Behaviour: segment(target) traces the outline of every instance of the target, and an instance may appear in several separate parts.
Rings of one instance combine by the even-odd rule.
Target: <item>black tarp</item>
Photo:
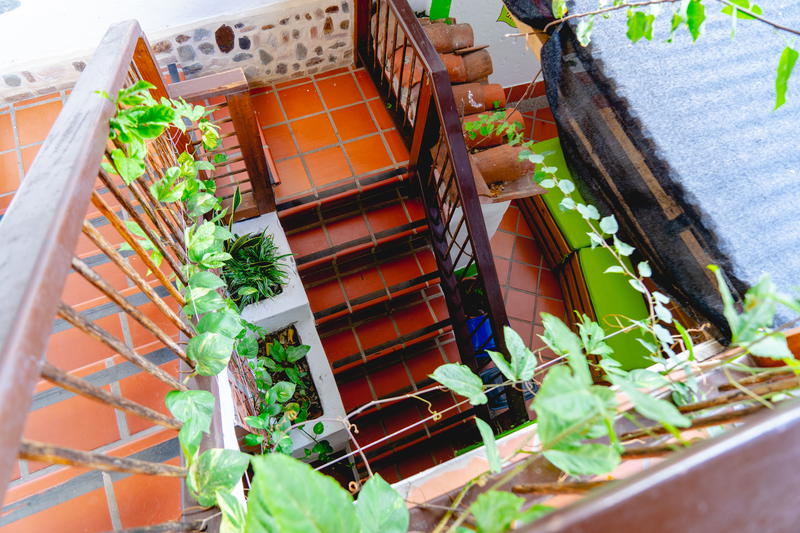
[[[574,36],[576,22],[567,22],[557,29],[541,51],[547,96],[558,125],[561,142],[570,167],[587,188],[587,192],[607,212],[615,212],[625,235],[655,266],[657,282],[725,331],[718,292],[706,265],[713,262],[723,268],[738,296],[767,272],[783,292],[793,293],[800,283],[800,126],[800,67],[790,87],[787,104],[774,112],[775,69],[788,36],[755,21],[738,20],[735,37],[731,38],[731,18],[720,13],[721,4],[706,1],[707,20],[700,39],[694,44],[685,28],[668,44],[670,10],[658,16],[653,41],[631,44],[626,36],[626,13],[622,10],[595,21],[591,45],[582,48]],[[781,0],[764,4],[765,14],[791,27],[800,28],[800,2]],[[569,2],[570,14],[597,9],[596,0]],[[780,323],[793,316],[784,311],[776,319]]]

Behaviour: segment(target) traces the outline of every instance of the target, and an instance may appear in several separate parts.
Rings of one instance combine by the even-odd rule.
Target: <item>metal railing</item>
[[[0,286],[4,287],[0,307],[0,418],[4,425],[0,437],[0,500],[14,472],[17,458],[108,471],[180,477],[187,475],[183,467],[52,445],[23,438],[23,430],[37,382],[42,379],[69,392],[143,418],[173,431],[181,428],[180,422],[140,403],[77,376],[46,361],[45,352],[55,323],[70,327],[95,340],[171,388],[185,391],[186,385],[120,338],[68,303],[65,291],[68,275],[78,276],[94,287],[102,301],[114,304],[191,369],[193,365],[181,343],[195,334],[179,311],[185,299],[172,280],[186,281],[180,266],[188,261],[183,232],[189,218],[180,203],[161,204],[152,196],[149,186],[162,177],[162,170],[177,164],[178,155],[187,149],[198,157],[213,157],[197,149],[195,138],[175,128],[149,143],[144,175],[129,185],[101,168],[101,163],[116,146],[109,139],[109,119],[117,112],[113,103],[95,93],[102,90],[111,96],[142,79],[154,84],[154,98],[176,96],[165,84],[138,22],[128,21],[110,27],[71,94],[0,224]],[[249,186],[240,218],[275,210],[268,172],[246,84],[237,88],[227,87],[224,97],[234,133],[240,132],[239,144],[226,148],[239,154]],[[134,222],[164,258],[159,268],[133,233]],[[119,244],[125,242],[131,251],[120,252]]]
[[[361,0],[357,3],[356,30],[359,59],[374,81],[398,129],[410,147],[410,169],[418,182],[431,234],[432,246],[462,362],[477,372],[479,364],[476,358],[493,339],[498,351],[506,352],[502,331],[508,320],[479,199],[447,70],[413,11],[405,0]],[[527,417],[521,393],[507,387],[511,416],[506,416],[503,424],[516,422]],[[493,334],[488,339],[472,343],[487,322]]]

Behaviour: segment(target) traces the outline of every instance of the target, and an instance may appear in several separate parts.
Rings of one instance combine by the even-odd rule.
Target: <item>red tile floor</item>
[[[280,201],[302,203],[342,185],[355,184],[360,188],[362,178],[402,167],[409,156],[372,84],[363,70],[345,69],[305,79],[254,91],[254,101],[267,143],[276,161],[283,182],[275,190]],[[130,527],[176,518],[179,493],[177,480],[139,476],[110,475],[20,461],[0,515],[0,532],[45,532],[56,522],[63,531],[101,531],[119,527]],[[52,395],[49,385],[40,384],[26,431],[28,437],[81,448],[176,461],[175,433],[146,425],[125,415],[100,410],[85,399]],[[538,312],[564,313],[563,301],[550,269],[513,205],[491,243],[512,326],[535,348],[540,345]],[[63,92],[0,107],[0,217],[6,210],[69,92]],[[118,373],[126,368],[119,357],[95,344],[78,344],[72,330],[66,329],[52,335],[47,357],[77,375],[105,381],[105,386],[162,410],[163,387],[138,373]],[[343,392],[350,406],[375,398],[377,391],[406,387],[433,369],[421,358],[405,365],[404,379],[375,373],[375,383],[366,382],[364,391],[353,381]],[[372,238],[393,225],[412,222],[422,216],[417,203],[408,198],[400,211],[388,205],[383,212],[373,211],[364,221]],[[420,257],[381,267],[384,287],[431,272],[430,260]],[[104,327],[123,337],[141,352],[156,354],[158,346],[127,325],[124,315],[113,313],[99,320]],[[528,131],[537,141],[556,135],[547,106],[526,114]],[[83,311],[96,308],[101,300],[71,277],[68,283],[69,302]],[[414,457],[395,467],[395,477],[408,475],[453,455],[436,449],[429,458]],[[326,229],[326,244],[351,242],[360,235],[358,226],[348,224]],[[380,333],[364,328],[348,342],[365,358],[365,344],[381,343]],[[434,349],[441,363],[453,357],[454,343],[434,341]],[[394,336],[414,328],[412,321],[392,324]],[[425,298],[433,318],[442,311],[432,303],[438,295],[429,293]],[[164,367],[174,372],[175,361],[163,361]],[[88,246],[80,255],[91,256],[94,252]]]

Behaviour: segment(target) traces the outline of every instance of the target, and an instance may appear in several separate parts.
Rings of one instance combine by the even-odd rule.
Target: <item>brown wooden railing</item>
[[[41,378],[56,386],[175,431],[181,424],[171,417],[72,374],[44,360],[55,318],[101,343],[172,389],[185,390],[186,385],[125,342],[63,300],[67,276],[78,276],[92,285],[104,303],[113,303],[179,358],[184,369],[193,367],[180,342],[195,334],[179,312],[185,300],[171,279],[185,281],[180,265],[188,261],[183,234],[188,218],[180,204],[158,204],[148,187],[161,176],[161,170],[176,164],[178,154],[199,144],[194,137],[175,128],[149,144],[145,174],[127,187],[120,179],[101,170],[101,162],[115,146],[109,140],[109,120],[115,112],[113,103],[95,93],[102,90],[111,95],[143,78],[156,86],[154,97],[176,96],[165,85],[138,22],[130,21],[111,26],[80,78],[0,224],[0,286],[4,287],[0,304],[0,419],[4,423],[0,438],[0,500],[4,494],[18,458],[101,470],[168,476],[186,476],[183,467],[73,449],[23,439],[23,430],[36,384]],[[246,85],[226,89],[225,96],[232,124],[232,140],[237,131],[247,138],[238,144],[225,144],[227,152],[240,155],[243,171],[239,171],[239,182],[247,182],[245,208],[239,215],[251,216],[274,209],[267,165],[261,148]],[[158,268],[125,223],[131,221],[139,225],[163,256],[164,263]],[[94,255],[115,268],[112,274],[104,267],[102,275],[85,261],[87,245]],[[130,301],[134,287],[150,309],[147,314]],[[125,241],[133,252],[119,252],[118,246]],[[194,149],[195,157],[211,157],[207,154]]]
[[[406,0],[358,0],[356,14],[356,28],[358,55],[362,65],[368,70],[397,126],[410,148],[410,169],[418,181],[432,238],[432,245],[462,361],[477,372],[478,366],[475,356],[484,350],[486,344],[473,346],[473,333],[489,322],[499,351],[506,352],[502,329],[508,322],[484,220],[447,70]],[[515,422],[527,417],[521,394],[509,388],[506,392],[511,410],[503,425]],[[468,320],[467,304],[472,312],[473,320]]]

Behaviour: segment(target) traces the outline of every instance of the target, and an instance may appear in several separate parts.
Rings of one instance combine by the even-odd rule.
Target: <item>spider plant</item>
[[[279,255],[278,246],[274,243],[273,236],[265,232],[260,234],[254,233],[238,236],[227,244],[226,251],[231,255],[232,259],[227,261],[222,271],[222,275],[228,286],[230,294],[240,309],[255,302],[273,297],[281,292],[282,285],[287,281],[287,274],[284,269],[285,265],[281,260],[291,254]]]

